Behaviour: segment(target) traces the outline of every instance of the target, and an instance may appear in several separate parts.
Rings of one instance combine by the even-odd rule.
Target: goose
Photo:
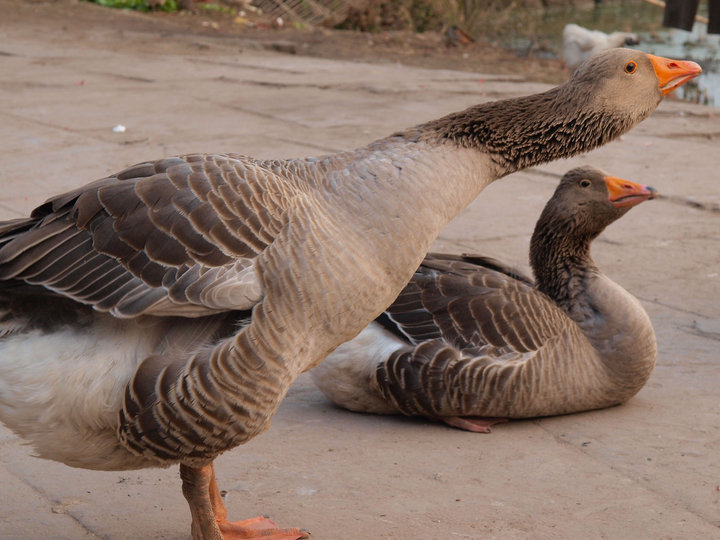
[[[656,109],[663,96],[701,71],[698,65],[619,48],[596,57],[562,86],[534,95],[482,104],[405,130],[347,152],[327,156],[265,161],[238,154],[193,154],[142,163],[47,200],[26,217],[0,223],[0,421],[32,446],[37,456],[85,469],[118,470],[179,465],[183,494],[189,504],[193,539],[250,538],[258,535],[275,540],[306,537],[303,530],[279,527],[265,517],[231,522],[218,491],[212,460],[266,430],[293,380],[363,330],[401,292],[442,227],[491,182],[519,169],[592,149],[621,135]]]
[[[572,71],[591,56],[605,50],[626,45],[635,45],[640,42],[634,33],[620,32],[615,32],[608,34],[601,31],[588,29],[572,23],[566,25],[563,30],[563,58],[568,69]]]
[[[609,175],[588,165],[567,171],[541,214],[531,240],[530,261],[537,283],[501,262],[486,257],[429,254],[393,304],[353,340],[337,348],[322,364],[310,371],[315,383],[332,402],[351,410],[382,414],[420,415],[474,432],[489,432],[492,425],[507,419],[557,415],[608,407],[625,402],[642,388],[654,367],[657,354],[655,334],[646,312],[633,296],[603,274],[592,261],[589,245],[608,225],[623,216],[632,207],[655,196],[654,189]]]

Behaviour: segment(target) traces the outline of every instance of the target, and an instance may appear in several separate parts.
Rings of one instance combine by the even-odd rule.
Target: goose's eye
[[[586,188],[590,186],[591,184],[591,182],[587,179],[582,179],[579,183],[581,187]]]
[[[624,67],[626,73],[631,74],[635,72],[637,68],[637,64],[634,62],[629,62],[625,65],[625,69]]]

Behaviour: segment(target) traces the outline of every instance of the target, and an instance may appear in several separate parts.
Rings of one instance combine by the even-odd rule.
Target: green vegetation
[[[91,2],[107,7],[122,9],[129,9],[146,12],[151,11],[174,12],[180,9],[180,0],[150,0],[84,0]],[[236,11],[232,8],[221,4],[206,2],[195,4],[194,7],[201,10],[225,14],[234,15]]]
[[[173,12],[179,9],[177,0],[165,0],[162,4],[152,5],[146,0],[85,0],[107,7],[122,9],[130,9],[140,11],[151,11],[151,10],[167,12]]]
[[[222,13],[231,14],[235,14],[235,10],[233,8],[223,5],[211,3],[201,3],[196,6],[202,9],[208,11],[212,11]]]

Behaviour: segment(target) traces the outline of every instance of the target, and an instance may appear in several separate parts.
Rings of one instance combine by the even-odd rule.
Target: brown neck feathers
[[[590,243],[600,232],[582,230],[572,215],[564,219],[547,211],[547,206],[537,224],[531,240],[530,251],[530,263],[536,279],[538,289],[549,296],[567,312],[583,290],[584,279],[587,275],[598,271],[590,255]]]
[[[625,116],[621,116],[593,108],[589,96],[576,86],[565,84],[543,93],[517,98],[481,104],[422,125],[401,135],[408,137],[440,142],[449,141],[466,148],[476,148],[489,154],[498,167],[500,176],[531,166],[588,151],[614,139],[631,128],[638,120]]]

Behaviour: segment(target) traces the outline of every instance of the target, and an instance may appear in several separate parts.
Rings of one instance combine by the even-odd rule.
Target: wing
[[[517,396],[524,391],[520,374],[527,366],[528,361],[546,347],[552,348],[568,329],[569,318],[548,297],[536,290],[529,279],[499,262],[481,257],[463,256],[429,255],[397,299],[385,312],[384,326],[402,334],[409,343],[391,354],[385,361],[377,365],[374,375],[374,385],[383,397],[406,415],[422,415],[434,418],[471,415],[498,415],[494,409],[499,396]]]
[[[441,339],[460,349],[495,348],[504,349],[508,348],[522,353],[535,350],[554,333],[553,324],[565,316],[547,297],[535,289],[531,280],[516,270],[496,260],[481,256],[429,254],[405,288],[379,321],[387,329],[415,344],[431,339]]]
[[[33,211],[30,218],[0,223],[0,281],[33,286],[36,294],[53,294],[66,297],[120,317],[134,317],[142,314],[196,316],[232,309],[248,309],[262,298],[263,293],[252,262],[273,240],[282,227],[288,197],[287,188],[272,168],[272,162],[259,162],[237,155],[190,155],[135,165],[117,174],[51,199]]]
[[[524,274],[518,269],[493,258],[487,256],[476,254],[465,254],[459,255],[435,253],[429,253],[423,261],[422,266],[429,268],[434,268],[438,270],[451,272],[461,275],[473,274],[481,268],[495,271],[534,287],[534,280]]]

